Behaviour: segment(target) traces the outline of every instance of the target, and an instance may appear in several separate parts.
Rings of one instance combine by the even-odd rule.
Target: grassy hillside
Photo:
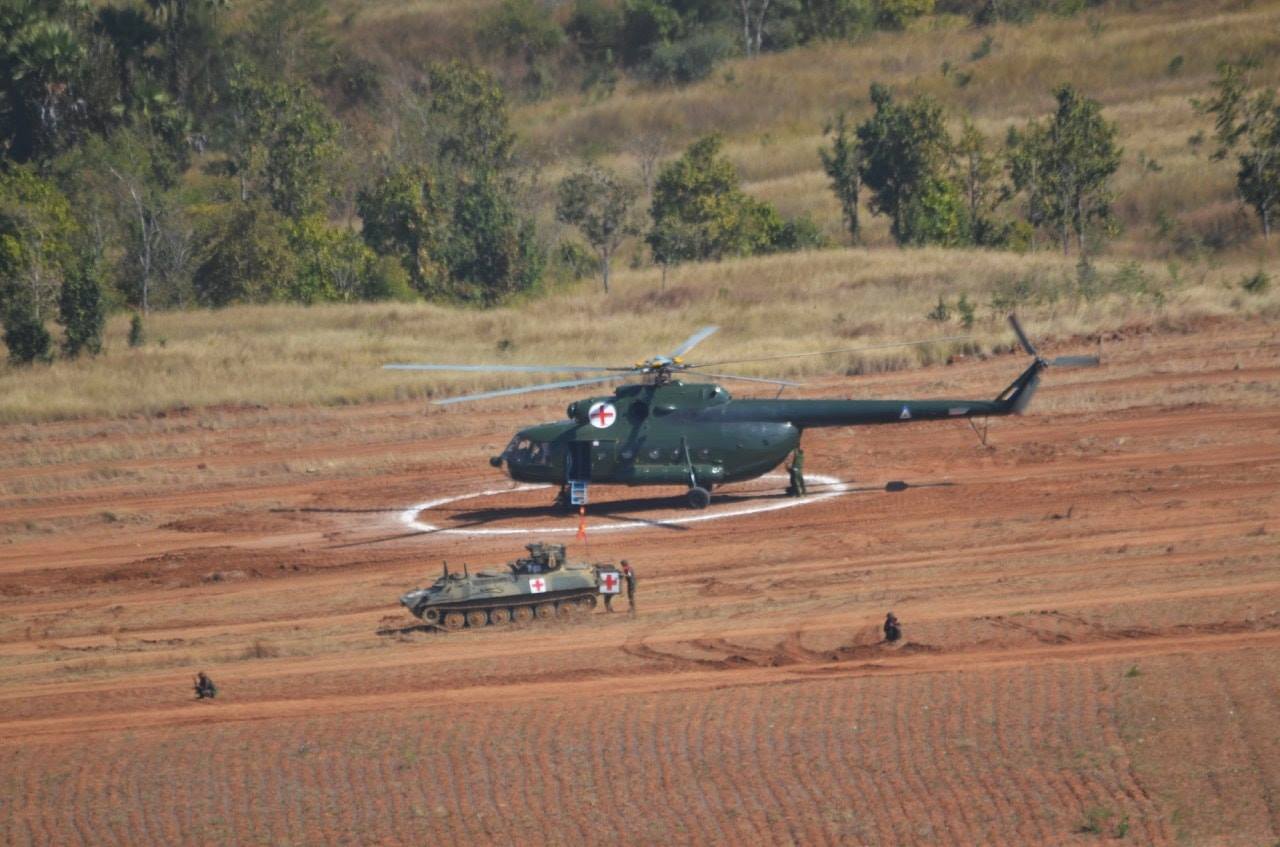
[[[663,290],[657,270],[622,271],[608,297],[590,280],[537,299],[484,312],[425,304],[232,307],[225,310],[157,313],[149,321],[150,342],[140,350],[126,347],[127,320],[121,315],[110,324],[105,354],[93,360],[59,361],[45,368],[0,371],[0,420],[11,422],[98,415],[118,415],[210,404],[346,403],[449,394],[530,382],[502,375],[441,376],[382,372],[380,364],[397,361],[623,364],[668,351],[700,325],[715,323],[724,328],[692,357],[703,361],[865,346],[962,334],[955,306],[961,294],[977,306],[972,342],[745,365],[732,370],[749,375],[800,376],[819,373],[857,373],[939,360],[955,352],[1005,352],[1013,341],[1003,315],[1015,307],[1034,336],[1052,350],[1056,339],[1071,339],[1123,325],[1175,326],[1204,315],[1280,315],[1280,287],[1255,295],[1240,287],[1248,266],[1179,268],[1159,263],[1102,262],[1096,278],[1081,285],[1074,263],[1051,253],[1021,256],[1003,252],[881,248],[832,250],[682,267],[671,274]],[[491,402],[553,406],[582,391],[517,398]],[[952,319],[941,323],[927,318],[941,296],[952,310]],[[758,392],[756,387],[737,385],[735,394]]]
[[[1280,2],[1207,2],[1162,4],[980,29],[946,16],[922,20],[908,32],[881,34],[853,44],[823,44],[727,63],[706,81],[684,88],[656,88],[626,81],[606,100],[570,93],[520,107],[514,119],[526,153],[542,163],[543,189],[587,156],[634,173],[638,148],[657,139],[668,157],[705,132],[721,132],[750,193],[777,204],[784,215],[811,214],[836,245],[844,242],[838,211],[817,157],[824,120],[839,107],[865,117],[868,84],[885,82],[905,96],[924,92],[939,98],[954,122],[970,115],[991,141],[1049,108],[1051,86],[1069,80],[1100,101],[1119,128],[1125,157],[1115,182],[1121,230],[1103,249],[1096,278],[1080,282],[1074,263],[1044,244],[1038,253],[897,249],[883,219],[864,215],[868,246],[676,268],[664,289],[638,241],[629,246],[634,267],[617,269],[614,295],[605,298],[590,279],[487,312],[434,305],[276,306],[152,314],[145,348],[127,348],[125,317],[113,318],[103,357],[24,369],[0,365],[0,421],[33,421],[72,416],[118,415],[213,403],[343,403],[496,387],[505,378],[404,376],[377,370],[386,361],[624,362],[663,351],[704,322],[726,327],[704,353],[718,358],[850,346],[957,333],[956,317],[943,326],[925,318],[941,296],[953,307],[962,293],[977,307],[976,343],[986,351],[1009,343],[1003,313],[1017,308],[1037,334],[1062,337],[1091,333],[1134,321],[1155,325],[1210,314],[1277,315],[1276,291],[1246,291],[1241,282],[1263,271],[1280,287],[1276,245],[1263,242],[1252,215],[1235,199],[1232,163],[1209,161],[1207,146],[1188,142],[1211,128],[1189,101],[1207,93],[1217,60],[1251,53],[1262,58],[1265,78],[1280,75]],[[333,22],[342,36],[371,50],[378,41],[393,59],[415,42],[427,53],[442,37],[463,53],[475,47],[461,42],[467,15],[487,4],[420,3],[351,8]],[[892,351],[853,359],[806,359],[744,369],[748,373],[787,375],[903,366],[951,352],[940,349],[914,354]]]
[[[1112,252],[1160,257],[1171,251],[1173,230],[1161,235],[1157,221],[1162,212],[1174,225],[1201,232],[1235,225],[1234,165],[1209,162],[1207,144],[1195,149],[1187,140],[1198,132],[1211,133],[1211,121],[1193,113],[1190,98],[1206,96],[1218,61],[1250,54],[1263,59],[1263,78],[1280,79],[1280,2],[1245,3],[1208,1],[1160,4],[1136,11],[1104,11],[1068,18],[1044,17],[1028,25],[975,28],[959,18],[931,18],[905,33],[882,33],[856,44],[822,44],[730,63],[705,82],[677,90],[631,84],[606,101],[590,102],[575,94],[526,107],[519,121],[535,149],[545,151],[556,165],[570,164],[575,155],[599,154],[616,167],[635,167],[635,157],[627,152],[639,135],[657,135],[672,154],[700,135],[716,131],[728,136],[727,150],[756,194],[777,204],[784,215],[810,211],[833,238],[840,238],[839,208],[826,183],[817,154],[824,122],[838,109],[848,109],[860,120],[869,113],[868,86],[873,81],[889,84],[905,96],[927,92],[945,105],[954,123],[969,115],[991,141],[1001,142],[1008,127],[1045,114],[1052,104],[1051,87],[1068,81],[1104,104],[1106,118],[1118,123],[1125,159],[1115,181],[1122,232]],[[868,235],[873,243],[890,243],[884,219],[873,219]],[[1251,233],[1257,224],[1247,219],[1242,225]]]

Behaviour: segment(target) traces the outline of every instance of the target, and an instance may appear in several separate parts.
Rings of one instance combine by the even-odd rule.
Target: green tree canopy
[[[959,219],[954,218],[955,190],[947,178],[952,143],[944,123],[941,106],[927,96],[919,96],[905,103],[896,102],[888,88],[873,82],[869,93],[876,112],[856,129],[861,156],[860,173],[862,181],[873,193],[870,205],[872,212],[891,217],[891,232],[898,244],[953,243],[961,238]]]
[[[1071,235],[1075,233],[1077,248],[1082,255],[1087,253],[1086,234],[1092,222],[1110,220],[1110,178],[1118,168],[1122,150],[1115,144],[1116,126],[1102,118],[1100,103],[1083,96],[1071,85],[1062,85],[1053,93],[1058,104],[1053,116],[1045,125],[1032,120],[1023,132],[1010,132],[1008,156],[1014,188],[1028,195],[1028,220],[1033,226],[1044,225],[1056,230],[1064,253],[1069,252]]]
[[[608,292],[612,256],[626,236],[636,234],[637,228],[631,217],[631,210],[638,193],[636,187],[621,180],[614,172],[598,167],[590,167],[564,178],[558,185],[557,219],[564,223],[577,227],[596,251],[600,259],[603,289]]]
[[[711,135],[694,142],[682,156],[661,169],[655,183],[650,213],[654,224],[647,238],[656,260],[665,264],[673,261],[715,259],[736,255],[750,255],[774,249],[784,224],[774,208],[747,195],[739,189],[740,180],[734,165],[720,153],[722,142],[719,136]]]
[[[1260,220],[1264,237],[1269,238],[1275,216],[1280,212],[1280,104],[1275,87],[1263,87],[1250,95],[1249,72],[1257,67],[1257,61],[1223,62],[1218,66],[1218,76],[1213,85],[1215,95],[1207,101],[1195,103],[1200,111],[1215,117],[1215,137],[1219,145],[1212,155],[1220,161],[1235,152],[1238,166],[1236,184],[1240,197],[1254,209]]]

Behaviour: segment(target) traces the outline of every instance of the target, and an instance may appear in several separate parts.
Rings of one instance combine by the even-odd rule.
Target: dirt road
[[[1088,844],[1120,837],[1137,844],[1273,844],[1280,840],[1280,332],[1271,324],[1208,323],[1180,328],[1133,327],[1102,340],[1103,368],[1049,373],[1029,415],[992,421],[985,442],[959,421],[807,433],[807,470],[831,478],[796,506],[775,478],[719,491],[706,521],[688,522],[674,490],[594,488],[587,545],[572,540],[576,522],[547,514],[548,490],[516,490],[484,462],[521,425],[554,417],[567,398],[554,396],[428,412],[410,403],[341,408],[220,408],[133,419],[0,428],[0,842],[7,844],[338,844],[505,843]],[[395,599],[449,563],[500,564],[536,538],[567,541],[572,559],[631,560],[639,572],[639,614],[438,634],[419,630]],[[993,396],[1024,364],[1014,355],[854,380],[832,377],[799,393],[832,397]],[[221,687],[217,701],[194,701],[190,678],[203,668]],[[880,644],[878,625],[890,609],[904,622],[904,642]],[[1092,351],[1080,340],[1047,345],[1053,354]]]

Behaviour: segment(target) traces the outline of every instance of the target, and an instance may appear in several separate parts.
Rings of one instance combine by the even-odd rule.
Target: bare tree
[[[155,248],[162,234],[159,221],[149,203],[145,203],[142,194],[146,187],[139,185],[140,181],[123,175],[114,167],[109,167],[110,171],[121,183],[132,202],[133,211],[137,218],[136,227],[137,242],[135,255],[141,274],[140,301],[141,310],[144,315],[149,313],[150,287],[153,269]]]
[[[772,0],[736,0],[743,19],[744,49],[746,57],[750,58],[760,53],[766,16]]]
[[[653,131],[639,133],[633,137],[627,146],[629,150],[636,158],[640,177],[645,194],[651,192],[656,173],[657,165],[666,151],[667,141],[665,134]]]

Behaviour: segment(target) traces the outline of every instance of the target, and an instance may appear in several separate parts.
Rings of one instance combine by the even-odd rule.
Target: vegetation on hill
[[[1070,277],[1085,286],[1131,259],[1148,279],[1268,279],[1269,237],[1280,202],[1279,6],[1162,2],[1118,8],[1077,0],[615,0],[483,0],[345,5],[323,0],[51,0],[0,0],[0,311],[10,366],[100,353],[106,316],[127,310],[141,347],[168,310],[279,302],[430,301],[488,308],[550,296],[577,277],[599,276],[607,292],[614,264],[625,263],[627,286],[650,279],[662,297],[674,266],[839,246],[981,248],[1019,254],[1051,249],[1072,253]],[[991,298],[994,282],[967,296]]]

